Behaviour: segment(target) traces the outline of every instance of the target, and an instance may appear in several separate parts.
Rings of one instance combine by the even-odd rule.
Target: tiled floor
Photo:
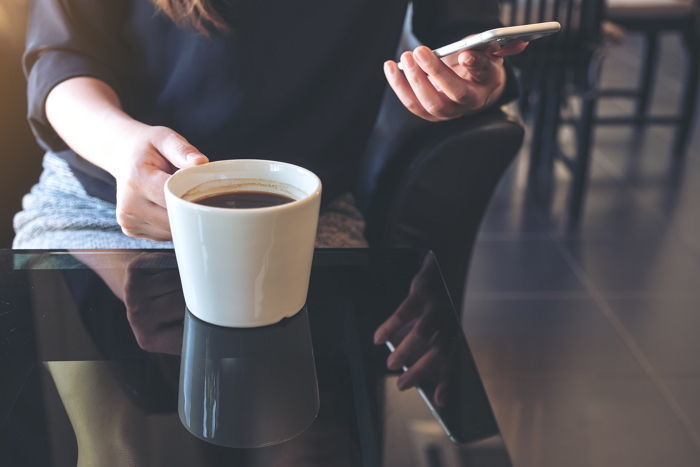
[[[515,466],[700,466],[700,118],[696,119],[691,147],[682,166],[674,166],[669,153],[673,132],[664,128],[651,128],[641,137],[622,127],[597,128],[591,176],[582,224],[576,232],[567,231],[564,209],[569,175],[559,169],[551,210],[532,200],[526,188],[527,154],[524,150],[503,181],[487,213],[477,245],[468,282],[464,314],[465,331],[485,382]],[[678,100],[684,55],[675,36],[664,36],[653,111],[670,112]],[[640,46],[639,39],[631,35],[623,45],[612,48],[604,69],[604,84],[621,86],[636,80]],[[601,112],[609,114],[632,108],[625,101],[603,101]]]

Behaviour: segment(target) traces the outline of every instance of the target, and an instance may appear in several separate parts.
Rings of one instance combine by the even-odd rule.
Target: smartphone
[[[544,22],[525,25],[499,28],[493,29],[474,35],[465,38],[432,51],[437,57],[441,57],[467,50],[498,51],[513,42],[529,42],[559,32],[561,28],[560,22]],[[401,69],[401,62],[398,67]]]

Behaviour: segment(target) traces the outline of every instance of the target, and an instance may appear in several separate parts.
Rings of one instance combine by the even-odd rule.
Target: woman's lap
[[[12,247],[18,249],[130,249],[172,248],[172,242],[160,242],[129,237],[123,234],[116,221],[115,205],[88,195],[63,159],[49,152],[44,159],[44,169],[39,182],[23,200],[23,209],[14,217],[15,238]],[[320,216],[316,247],[366,247],[366,241],[363,235],[364,222],[354,203],[351,195],[347,194],[330,204]]]

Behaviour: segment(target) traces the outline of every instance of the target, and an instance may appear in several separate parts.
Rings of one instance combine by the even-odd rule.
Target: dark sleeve
[[[50,126],[45,113],[45,100],[50,91],[59,83],[73,77],[86,76],[97,78],[107,83],[119,94],[123,83],[119,72],[125,68],[125,47],[121,39],[124,21],[130,2],[126,0],[34,0],[30,12],[26,47],[23,64],[28,84],[28,118],[30,126],[39,144],[46,150],[57,151],[65,150],[67,146]]]
[[[482,32],[486,30],[501,27],[499,4],[498,0],[413,0],[413,16],[412,20],[413,32],[417,39],[432,49],[442,46],[463,38],[468,35]],[[494,106],[500,106],[517,98],[519,93],[517,80],[507,57],[505,61],[506,75],[506,85],[503,93]]]

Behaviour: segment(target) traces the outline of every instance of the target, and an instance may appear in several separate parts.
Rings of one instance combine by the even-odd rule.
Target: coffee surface
[[[259,191],[231,191],[233,192],[218,193],[193,200],[193,203],[214,207],[240,209],[261,208],[286,204],[295,200],[287,196],[269,192]]]

